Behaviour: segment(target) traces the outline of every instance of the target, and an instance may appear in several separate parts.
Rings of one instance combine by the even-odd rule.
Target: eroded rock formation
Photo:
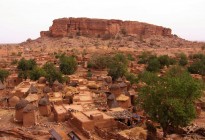
[[[50,27],[49,31],[42,31],[41,33],[41,37],[45,36],[58,37],[63,37],[71,35],[82,35],[87,36],[102,37],[106,35],[114,36],[119,33],[130,35],[133,34],[140,36],[144,36],[146,37],[154,35],[167,36],[172,36],[171,31],[171,29],[162,27],[163,26],[158,26],[150,24],[134,21],[111,20],[101,19],[80,18],[60,18],[62,19],[57,19],[53,21],[53,25]]]

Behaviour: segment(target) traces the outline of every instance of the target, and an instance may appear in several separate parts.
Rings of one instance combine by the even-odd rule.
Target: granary
[[[29,93],[34,94],[38,93],[38,90],[32,83],[29,89]]]
[[[124,96],[126,95],[122,94],[116,98],[117,101],[119,106],[123,108],[128,109],[130,106],[131,108],[131,104],[130,97],[128,96]]]
[[[125,82],[121,82],[120,84],[119,82],[119,86],[121,90],[122,91],[127,91],[127,84]]]
[[[15,108],[16,104],[20,101],[20,98],[16,96],[13,96],[9,98],[8,103],[9,107],[11,108]]]
[[[59,92],[61,89],[62,91],[63,85],[56,80],[55,80],[53,84],[52,89],[54,92]]]
[[[20,122],[24,121],[23,120],[23,108],[27,106],[28,103],[29,105],[29,102],[27,100],[23,99],[22,99],[16,104],[15,109],[15,121]]]
[[[121,93],[121,89],[119,85],[120,84],[111,84],[113,85],[109,86],[110,92],[116,96],[114,97],[118,97]]]
[[[38,103],[38,104],[40,115],[45,116],[49,116],[51,112],[51,108],[50,103],[48,99],[44,97],[45,98],[41,98]]]
[[[118,104],[116,100],[115,95],[111,93],[112,94],[108,94],[107,99],[107,104],[109,108],[113,108],[118,107]]]
[[[27,104],[25,108],[24,106],[23,113],[23,126],[28,127],[35,125],[38,123],[38,116],[39,118],[38,114],[38,110],[37,112],[38,108],[37,107],[31,104]]]
[[[40,77],[38,81],[39,84],[45,84],[46,82],[46,78],[44,77]]]
[[[43,89],[43,93],[48,93],[52,91],[50,87],[49,86],[45,86]]]
[[[67,112],[65,108],[61,105],[55,105],[53,106],[54,110],[53,109],[54,116],[54,120],[57,122],[61,122],[65,121]]]
[[[130,95],[131,104],[134,105],[135,103],[136,98],[137,94],[136,96],[136,91],[132,88],[128,91]]]

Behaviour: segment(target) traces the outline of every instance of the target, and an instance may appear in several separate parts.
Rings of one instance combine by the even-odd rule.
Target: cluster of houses
[[[32,81],[28,79],[23,81],[19,79],[17,75],[13,74],[8,77],[6,81],[6,85],[11,90],[9,95],[4,102],[3,106],[11,109],[15,109],[14,121],[21,124],[25,127],[30,127],[39,124],[39,116],[50,117],[48,116],[53,115],[53,121],[58,122],[62,122],[67,121],[71,125],[78,128],[80,130],[87,136],[90,137],[89,132],[98,130],[98,133],[100,129],[105,130],[103,129],[109,130],[114,128],[117,129],[126,129],[130,126],[134,125],[140,120],[140,116],[136,114],[136,110],[133,107],[136,97],[136,92],[134,88],[130,85],[130,82],[125,79],[121,78],[117,79],[115,83],[112,82],[112,78],[108,76],[106,71],[92,71],[92,76],[88,78],[86,75],[87,69],[79,65],[78,71],[73,75],[69,76],[69,82],[62,84],[57,81],[55,81],[51,87],[49,85],[44,77],[40,77],[38,81]]]

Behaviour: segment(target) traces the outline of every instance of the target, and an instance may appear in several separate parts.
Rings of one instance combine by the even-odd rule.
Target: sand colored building
[[[65,108],[61,105],[55,105],[53,106],[54,120],[57,122],[61,122],[65,121],[67,112]]]
[[[104,113],[97,110],[92,111],[76,112],[71,112],[70,122],[77,127],[81,129],[85,129],[89,131],[95,130],[94,129],[95,125],[96,126],[100,128],[109,128],[113,127],[114,124],[115,126],[115,122],[114,118],[109,116]]]

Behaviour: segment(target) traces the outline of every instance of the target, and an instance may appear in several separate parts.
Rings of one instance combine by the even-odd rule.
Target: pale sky
[[[38,38],[40,35],[40,31],[48,30],[51,25],[53,20],[58,18],[69,17],[82,17],[97,18],[114,19],[129,20],[145,22],[170,28],[172,29],[172,33],[177,35],[185,39],[190,40],[205,41],[205,0],[0,0],[0,43],[19,43],[29,38],[34,39]]]

